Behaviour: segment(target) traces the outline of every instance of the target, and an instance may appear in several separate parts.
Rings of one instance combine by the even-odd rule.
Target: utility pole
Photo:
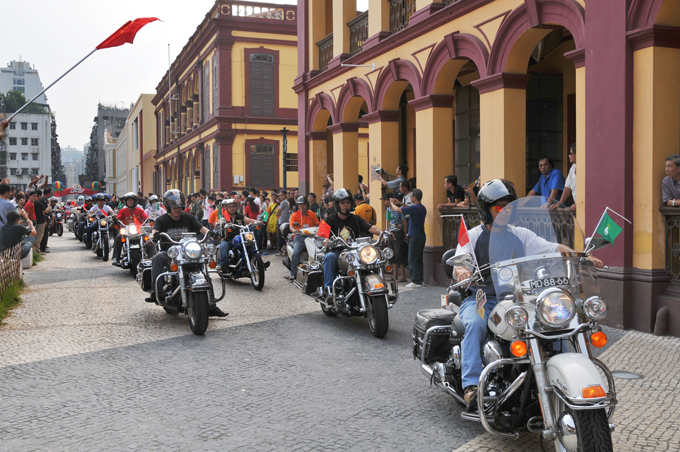
[[[283,136],[283,190],[287,190],[287,172],[289,168],[288,162],[287,147],[287,135],[289,131],[284,125],[284,129],[280,130]]]

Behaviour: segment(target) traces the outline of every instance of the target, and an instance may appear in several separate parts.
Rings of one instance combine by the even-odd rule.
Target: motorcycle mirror
[[[442,257],[442,266],[443,264],[445,274],[449,277],[453,279],[453,266],[448,264],[448,260],[450,260],[455,254],[456,250],[455,248],[450,250],[446,251]]]
[[[600,237],[592,237],[586,240],[586,245],[585,249],[586,249],[588,253],[598,250],[603,248],[610,243],[604,239]]]
[[[464,253],[464,254],[453,256],[446,261],[446,265],[448,265],[452,267],[457,266],[474,266],[474,258],[468,253]]]

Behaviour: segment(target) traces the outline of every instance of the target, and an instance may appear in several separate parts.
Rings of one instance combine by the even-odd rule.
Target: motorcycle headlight
[[[385,260],[392,259],[394,256],[394,252],[392,249],[392,248],[387,247],[382,250],[382,258]]]
[[[560,288],[551,288],[542,292],[537,299],[537,312],[539,320],[545,327],[561,327],[569,323],[575,315],[575,305],[572,296],[567,292]]]
[[[521,329],[525,327],[528,322],[528,314],[526,310],[522,307],[518,306],[513,306],[506,311],[505,316],[506,321],[512,328],[517,329]]]
[[[363,247],[360,251],[359,256],[362,263],[367,264],[371,264],[377,259],[378,255],[376,248],[370,245]]]
[[[126,228],[121,228],[120,230],[120,234],[123,236],[127,234]]]
[[[61,214],[57,214],[57,218],[61,218],[63,216]]]
[[[211,244],[208,244],[206,247],[206,253],[209,255],[214,255],[216,251],[216,249],[215,245]]]
[[[100,220],[100,225],[102,226],[106,226],[107,222],[106,220]]]
[[[139,233],[139,228],[135,225],[130,225],[125,229],[127,229],[129,234],[134,235],[135,235]]]
[[[191,259],[197,259],[201,257],[202,252],[202,248],[199,243],[194,241],[190,241],[185,244],[183,249],[186,256]]]
[[[248,232],[244,234],[246,242],[247,241],[253,241],[254,239],[254,233],[250,232]]]
[[[169,258],[174,259],[178,257],[179,255],[179,250],[177,246],[173,246],[168,249],[167,254]]]
[[[606,315],[608,310],[608,306],[604,300],[596,296],[588,298],[584,303],[583,308],[585,314],[589,319],[594,320],[599,320],[603,319]]]

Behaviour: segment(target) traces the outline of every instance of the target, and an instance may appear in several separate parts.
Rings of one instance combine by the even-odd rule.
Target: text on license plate
[[[534,289],[545,288],[564,285],[569,285],[569,278],[565,277],[558,277],[556,278],[547,278],[528,281],[529,287],[530,289]]]

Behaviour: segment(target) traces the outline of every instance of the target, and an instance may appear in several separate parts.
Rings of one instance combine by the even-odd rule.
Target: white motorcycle
[[[607,304],[599,295],[597,271],[585,252],[559,252],[558,243],[574,249],[583,248],[585,241],[577,222],[569,209],[547,210],[541,197],[529,197],[512,202],[496,217],[489,239],[489,263],[478,268],[472,255],[463,255],[448,259],[446,271],[451,275],[454,266],[465,266],[474,270],[472,279],[449,285],[448,309],[431,309],[417,313],[413,333],[413,354],[421,363],[421,369],[429,381],[464,405],[461,369],[463,360],[462,342],[466,330],[456,311],[462,300],[459,289],[474,283],[481,287],[493,285],[498,302],[488,316],[488,330],[481,357],[484,367],[478,382],[477,412],[461,414],[464,419],[480,422],[489,433],[517,439],[521,428],[541,435],[541,440],[553,442],[558,452],[600,452],[613,450],[611,435],[614,426],[610,424],[617,402],[613,376],[605,364],[591,356],[591,347],[603,347],[607,340],[598,323],[607,314]],[[478,292],[476,309],[484,305],[486,298]]]
[[[318,231],[318,227],[310,227],[301,229],[295,232],[290,231],[289,223],[283,223],[280,228],[283,234],[287,237],[286,250],[286,255],[282,260],[283,265],[290,270],[291,268],[291,261],[294,250],[294,241],[296,236],[302,234],[305,238],[305,248],[300,257],[300,264],[305,264],[312,260],[315,260],[317,254],[321,252],[323,238],[318,243],[316,237]],[[294,225],[299,228],[299,223]]]

